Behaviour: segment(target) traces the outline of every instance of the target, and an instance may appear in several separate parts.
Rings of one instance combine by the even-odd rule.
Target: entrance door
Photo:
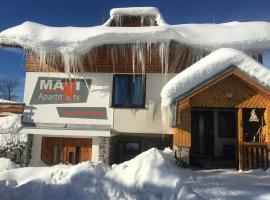
[[[195,155],[199,155],[208,156],[212,157],[214,154],[214,116],[213,111],[201,111],[193,110],[192,113],[192,154]]]

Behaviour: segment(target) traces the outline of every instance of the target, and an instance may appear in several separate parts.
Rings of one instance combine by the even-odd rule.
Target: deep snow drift
[[[167,150],[163,152],[156,149],[150,149],[131,160],[118,165],[114,165],[112,168],[100,163],[85,162],[77,165],[59,165],[51,167],[31,167],[7,170],[0,172],[0,200],[29,199],[29,200],[50,199],[63,199],[68,200],[75,199],[86,200],[129,199],[156,200],[160,199],[165,200],[183,199],[188,200],[219,199],[251,200],[255,199],[266,200],[270,198],[270,176],[267,172],[258,170],[251,172],[224,171],[220,170],[212,171],[196,171],[189,169],[182,169],[175,166],[172,160],[172,153]]]

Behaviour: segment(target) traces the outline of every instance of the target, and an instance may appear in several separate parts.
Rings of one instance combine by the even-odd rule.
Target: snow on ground
[[[186,69],[170,80],[166,84],[162,89],[161,94],[162,102],[162,106],[166,107],[170,105],[176,98],[183,96],[188,92],[209,79],[217,75],[233,65],[238,69],[266,87],[270,87],[270,70],[265,67],[244,53],[234,49],[226,48],[221,49],[217,50],[202,59]]]
[[[0,158],[0,172],[5,171],[3,170],[8,170],[18,168],[19,166],[15,164],[15,163],[10,160],[6,158]]]
[[[181,199],[188,200],[222,199],[245,200],[251,200],[255,199],[264,200],[270,199],[270,172],[258,170],[247,172],[242,172],[219,170],[201,170],[183,169],[176,166],[172,161],[172,153],[167,150],[163,152],[153,148],[124,163],[110,167],[100,163],[85,162],[77,165],[59,165],[51,167],[31,167],[7,170],[0,172],[0,200],[29,199],[29,200],[50,199],[62,199],[69,200],[73,199],[88,200],[113,200],[119,199],[158,200],[158,199],[167,200]]]

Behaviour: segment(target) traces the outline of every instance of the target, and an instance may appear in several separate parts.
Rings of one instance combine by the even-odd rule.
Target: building
[[[210,168],[221,168],[225,167],[241,169],[268,168],[269,125],[270,81],[270,71],[254,60],[243,53],[239,51],[231,49],[220,49],[215,51],[190,67],[186,71],[171,79],[164,88],[163,93],[163,97],[172,103],[174,110],[174,139],[173,143],[175,151],[177,157],[189,164],[202,166]],[[196,75],[196,80],[191,81],[186,88],[180,87]],[[169,98],[165,96],[170,93]]]
[[[31,22],[26,22],[20,25],[1,32],[0,37],[0,42],[4,48],[23,48],[26,53],[26,76],[24,100],[25,104],[23,133],[33,135],[32,164],[38,164],[42,162],[51,165],[58,163],[77,163],[87,160],[100,161],[111,164],[126,160],[151,147],[163,148],[167,146],[172,146],[172,135],[174,142],[175,150],[178,151],[180,144],[176,142],[178,136],[174,129],[170,129],[166,123],[166,113],[162,114],[160,93],[165,83],[173,77],[215,50],[224,47],[241,49],[258,62],[262,62],[262,54],[270,48],[269,29],[270,25],[265,22],[257,22],[214,24],[169,25],[164,21],[157,8],[148,7],[144,8],[130,8],[112,9],[110,13],[110,19],[102,26],[86,28],[66,27],[61,28],[45,26]],[[251,34],[244,34],[248,30]]]

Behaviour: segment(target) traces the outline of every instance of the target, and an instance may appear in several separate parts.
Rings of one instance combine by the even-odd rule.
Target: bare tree
[[[18,96],[17,95],[17,89],[19,85],[19,79],[17,78],[4,78],[0,79],[0,98],[2,98],[8,100],[17,100]]]

